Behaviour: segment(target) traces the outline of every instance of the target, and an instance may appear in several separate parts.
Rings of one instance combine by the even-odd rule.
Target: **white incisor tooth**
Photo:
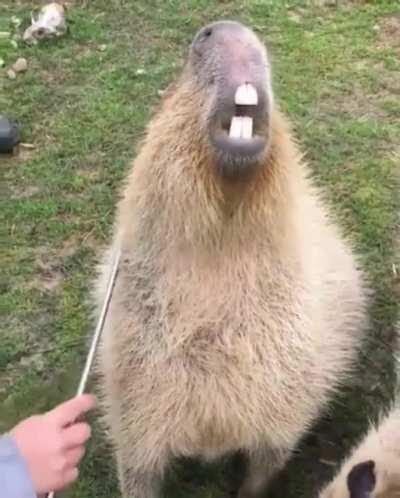
[[[242,125],[242,118],[238,116],[233,116],[231,121],[229,135],[232,138],[238,139],[241,137]]]
[[[251,139],[253,134],[253,118],[246,116],[233,116],[231,122],[229,134],[230,138],[239,139]]]
[[[258,105],[258,96],[256,88],[250,83],[246,83],[239,86],[236,91],[235,96],[235,105]]]
[[[250,139],[252,138],[253,130],[253,119],[250,117],[245,116],[243,117],[242,117],[241,138],[246,139]]]

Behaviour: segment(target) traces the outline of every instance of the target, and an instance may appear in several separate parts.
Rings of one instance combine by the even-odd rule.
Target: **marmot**
[[[102,303],[114,253],[121,249],[122,261],[100,349],[100,371],[106,421],[116,448],[119,477],[125,498],[154,498],[158,496],[163,474],[172,458],[181,456],[211,459],[240,450],[247,455],[249,466],[238,496],[248,498],[258,495],[273,474],[284,465],[295,445],[326,404],[335,389],[351,370],[363,339],[366,320],[366,288],[351,247],[331,221],[296,146],[285,118],[273,100],[270,62],[265,47],[251,30],[237,22],[220,21],[200,29],[191,45],[186,66],[176,84],[166,93],[162,105],[151,121],[119,202],[113,242],[105,257],[96,286],[96,301]]]

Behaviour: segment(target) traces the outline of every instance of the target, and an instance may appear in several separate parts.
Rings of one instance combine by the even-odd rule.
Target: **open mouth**
[[[229,133],[229,138],[236,139],[251,140],[253,137],[253,118],[246,115],[247,107],[257,106],[258,102],[258,95],[256,89],[250,83],[245,83],[237,88],[235,95],[236,114],[231,119]]]
[[[238,162],[252,162],[264,149],[266,145],[266,137],[259,133],[266,116],[259,111],[266,106],[260,104],[257,89],[251,83],[245,83],[237,87],[234,96],[234,105],[229,112],[220,112],[216,119],[211,136],[213,144],[222,155],[225,161]]]

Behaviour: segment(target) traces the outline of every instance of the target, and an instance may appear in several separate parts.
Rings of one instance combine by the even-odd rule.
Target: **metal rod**
[[[120,251],[118,251],[116,255],[108,285],[106,295],[98,322],[92,339],[91,346],[86,359],[86,363],[82,373],[76,396],[80,396],[84,392],[94,359],[98,343],[102,332],[109,307],[115,283],[119,268],[120,256]],[[54,498],[56,492],[52,491],[47,496],[47,498]]]

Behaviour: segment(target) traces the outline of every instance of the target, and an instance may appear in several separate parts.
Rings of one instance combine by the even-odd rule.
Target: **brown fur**
[[[338,473],[331,483],[320,493],[320,498],[349,498],[349,490],[347,484],[347,476],[354,466],[366,461],[374,461],[374,473],[376,481],[374,488],[368,496],[372,498],[396,498],[400,497],[400,408],[396,406],[387,414],[382,416],[380,423],[372,426],[367,434],[357,447],[352,451],[350,456],[345,460]]]
[[[97,303],[102,301],[113,255],[121,247],[123,258],[101,346],[100,361],[106,418],[116,450],[124,497],[151,498],[157,496],[162,475],[173,456],[196,456],[211,459],[240,449],[250,458],[249,474],[242,487],[241,496],[253,496],[276,470],[284,464],[294,446],[323,408],[333,391],[349,372],[362,339],[365,316],[365,296],[352,251],[328,218],[291,135],[287,122],[277,108],[272,109],[269,154],[262,168],[247,182],[231,183],[220,180],[213,167],[213,156],[203,128],[202,109],[204,96],[187,69],[148,127],[147,134],[119,202],[114,241],[105,259],[97,285]]]

